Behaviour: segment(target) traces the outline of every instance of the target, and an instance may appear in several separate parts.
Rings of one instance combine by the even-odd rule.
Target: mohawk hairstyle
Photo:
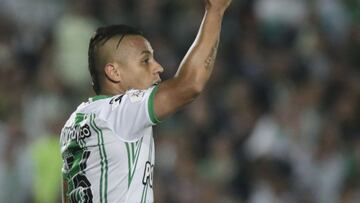
[[[142,32],[135,28],[127,25],[110,25],[112,26],[99,27],[91,38],[89,43],[88,56],[88,66],[89,70],[92,80],[92,87],[96,94],[99,94],[101,90],[99,76],[100,73],[99,68],[96,67],[98,58],[97,48],[103,45],[110,39],[116,36],[120,36],[120,38],[116,46],[116,50],[118,48],[123,38],[127,35],[138,35],[143,36]]]

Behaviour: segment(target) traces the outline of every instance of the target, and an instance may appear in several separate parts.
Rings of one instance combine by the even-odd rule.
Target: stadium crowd
[[[355,203],[360,201],[360,1],[353,0],[234,0],[224,19],[221,40],[214,72],[204,93],[193,103],[155,128],[156,161],[155,180],[155,200],[159,203],[236,203],[240,202],[257,203]],[[169,0],[1,0],[0,8],[0,202],[25,203],[38,203],[61,202],[61,162],[59,144],[59,132],[65,120],[77,105],[93,95],[87,68],[87,50],[90,37],[99,25],[122,23],[139,27],[149,39],[155,51],[155,56],[165,68],[163,79],[171,77],[195,37],[203,12],[202,2],[193,0],[173,1]]]

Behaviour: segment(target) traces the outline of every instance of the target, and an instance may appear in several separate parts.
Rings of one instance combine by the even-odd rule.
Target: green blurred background
[[[354,203],[360,202],[360,52],[360,0],[234,0],[224,19],[222,34],[215,70],[205,91],[195,102],[155,128],[156,156],[155,185],[155,202],[160,203]],[[77,105],[92,95],[90,78],[87,69],[87,50],[89,38],[98,26],[120,23],[132,25],[141,29],[152,44],[157,59],[165,68],[163,79],[171,77],[194,39],[204,11],[202,0],[0,0],[0,203],[43,203],[60,202],[61,185],[60,181],[61,161],[58,142],[60,130],[64,122]]]

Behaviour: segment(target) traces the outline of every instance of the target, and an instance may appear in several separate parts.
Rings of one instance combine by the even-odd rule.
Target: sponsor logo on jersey
[[[148,160],[145,165],[143,178],[142,182],[144,185],[149,184],[152,189],[153,181],[153,174],[154,166],[155,165],[151,164]]]
[[[69,127],[65,127],[62,132],[62,137],[64,137],[66,141],[75,140],[77,141],[82,140],[91,136],[91,133],[90,128],[88,124],[85,124],[81,126],[80,125],[76,125]]]
[[[128,94],[131,102],[137,102],[141,101],[145,94],[145,90],[130,90]]]
[[[110,104],[120,104],[121,100],[123,96],[124,95],[120,95],[120,96],[112,98],[109,103]]]

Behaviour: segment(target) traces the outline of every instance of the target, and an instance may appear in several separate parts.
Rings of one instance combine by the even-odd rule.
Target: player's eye
[[[146,64],[148,64],[150,60],[151,59],[147,58],[142,61]]]

